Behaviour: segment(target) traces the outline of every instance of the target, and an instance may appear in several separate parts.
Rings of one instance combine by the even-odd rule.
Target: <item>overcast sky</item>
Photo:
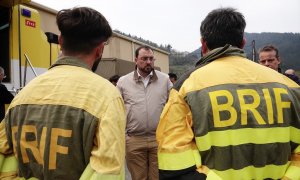
[[[125,0],[32,0],[56,10],[78,6],[87,6],[95,9],[102,13],[107,19],[114,30],[116,29],[128,34],[135,35],[144,39],[149,40],[158,44],[170,44],[175,49],[181,51],[187,51],[191,52],[200,47],[200,35],[199,28],[202,21],[211,10],[221,7],[232,7],[237,9],[244,14],[247,23],[246,32],[252,33],[269,32],[287,32],[300,33],[300,0],[205,0]]]

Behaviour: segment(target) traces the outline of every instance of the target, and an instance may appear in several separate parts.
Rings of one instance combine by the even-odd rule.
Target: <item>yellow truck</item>
[[[29,3],[30,0],[1,0],[0,3],[0,66],[3,67],[6,73],[6,77],[3,82],[11,92],[15,93],[23,87],[36,76],[44,72],[54,63],[58,56],[60,49],[58,43],[58,35],[51,32],[42,32],[41,25],[40,15],[37,10],[29,7],[24,3]]]
[[[58,43],[58,37],[59,31],[55,22],[55,18],[57,11],[36,2],[28,0],[0,0],[0,65],[4,68],[7,77],[3,82],[9,90],[15,93],[23,87],[36,76],[41,74],[47,70],[57,59],[60,49]],[[114,32],[109,44],[105,47],[102,58],[96,73],[107,79],[113,75],[117,74],[121,76],[133,71],[135,66],[134,57],[134,50],[145,43],[141,42],[116,32]],[[157,48],[153,47],[156,59],[154,68],[166,73],[169,73],[169,53]]]

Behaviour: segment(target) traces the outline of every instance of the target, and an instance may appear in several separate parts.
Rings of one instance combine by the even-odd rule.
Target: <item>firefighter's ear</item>
[[[102,56],[104,50],[104,46],[106,46],[102,43],[100,43],[96,48],[96,56],[99,57],[97,56]]]
[[[103,53],[105,45],[106,45],[105,42],[104,43],[100,43],[101,55]]]
[[[200,39],[202,45],[201,48],[202,55],[205,55],[209,50],[207,46],[206,42],[202,37],[201,40]]]
[[[242,49],[243,49],[246,43],[247,42],[245,37],[244,37],[242,42],[241,47],[238,47]]]
[[[61,35],[59,35],[59,39],[58,39],[60,47],[62,47],[63,40]]]

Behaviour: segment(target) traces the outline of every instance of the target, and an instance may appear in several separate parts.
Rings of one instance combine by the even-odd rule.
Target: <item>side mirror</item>
[[[45,33],[47,37],[47,41],[50,43],[52,43],[59,44],[58,39],[58,35],[55,34],[50,32],[45,32]]]

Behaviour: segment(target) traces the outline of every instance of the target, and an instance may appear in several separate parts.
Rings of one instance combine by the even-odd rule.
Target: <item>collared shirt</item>
[[[150,79],[153,75],[153,71],[151,71],[148,75],[148,77],[147,75],[144,79],[144,77],[140,75],[139,70],[137,70],[137,73],[138,75],[141,79],[143,83],[145,88],[146,88],[148,84]]]

